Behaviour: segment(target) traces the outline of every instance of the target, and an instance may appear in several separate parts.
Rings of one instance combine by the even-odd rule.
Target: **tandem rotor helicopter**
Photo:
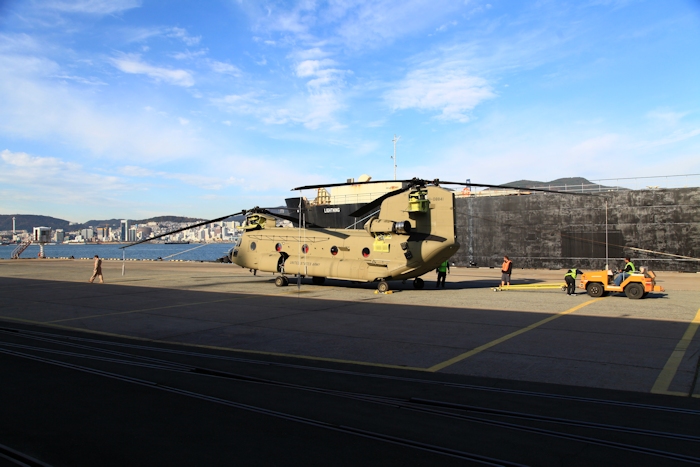
[[[186,230],[226,219],[238,215],[246,215],[243,232],[232,251],[231,261],[241,267],[276,274],[275,284],[280,287],[289,285],[289,276],[311,277],[313,284],[322,285],[326,278],[357,282],[375,282],[379,292],[388,292],[390,281],[413,279],[413,287],[421,290],[425,283],[420,277],[450,258],[460,248],[456,238],[456,226],[454,192],[439,185],[456,185],[562,193],[552,190],[434,180],[430,181],[415,178],[410,180],[374,181],[330,184],[298,187],[292,191],[350,185],[395,182],[401,182],[403,186],[380,197],[356,210],[349,216],[360,218],[372,213],[362,230],[321,228],[312,224],[304,225],[302,212],[298,211],[299,217],[276,214],[265,208],[254,208],[178,229],[122,247],[126,248]],[[287,220],[300,228],[276,227],[276,218]]]

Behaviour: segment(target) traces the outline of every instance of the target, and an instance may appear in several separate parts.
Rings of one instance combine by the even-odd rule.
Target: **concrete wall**
[[[479,267],[500,266],[504,254],[508,255],[516,268],[566,268],[577,266],[582,269],[603,269],[605,265],[605,200],[608,199],[608,248],[611,267],[618,267],[623,255],[630,255],[638,266],[646,265],[655,270],[670,270],[692,272],[700,271],[700,261],[680,257],[700,258],[700,188],[622,191],[607,193],[603,196],[584,196],[545,194],[458,198],[456,202],[458,240],[462,246],[452,259],[457,266],[466,266],[475,261]]]

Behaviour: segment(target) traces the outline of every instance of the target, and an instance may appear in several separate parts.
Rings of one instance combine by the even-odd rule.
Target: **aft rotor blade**
[[[201,226],[209,224],[223,220],[228,218],[246,213],[248,211],[244,210],[243,211],[225,216],[215,219],[205,221],[182,228],[178,229],[162,234],[120,247],[120,249],[123,249],[147,242],[166,236]]]
[[[410,184],[409,186],[387,193],[367,204],[350,214],[350,217],[362,217],[377,208],[386,199],[392,196],[400,194],[409,190],[414,187]]]
[[[559,194],[579,195],[588,196],[596,196],[589,193],[584,193],[563,191],[551,190],[539,188],[518,187],[505,185],[495,185],[474,183],[456,182],[443,181],[439,181],[440,184],[453,185],[471,186],[488,188],[509,189],[523,191],[535,191]]]

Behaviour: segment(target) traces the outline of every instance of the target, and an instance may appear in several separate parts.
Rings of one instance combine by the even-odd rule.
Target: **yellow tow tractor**
[[[581,276],[581,282],[579,287],[586,290],[591,297],[600,297],[604,296],[609,292],[624,292],[627,297],[631,299],[638,299],[646,297],[649,292],[665,292],[664,288],[655,283],[655,275],[653,271],[643,268],[638,272],[629,274],[622,283],[618,286],[614,284],[612,272],[607,270],[589,272],[585,273]]]

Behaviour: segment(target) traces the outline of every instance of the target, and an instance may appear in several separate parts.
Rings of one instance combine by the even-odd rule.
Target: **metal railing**
[[[23,252],[32,244],[32,240],[25,240],[16,247],[11,254],[11,258],[14,259],[18,259],[22,253]]]
[[[385,195],[388,192],[377,192],[373,193],[364,193],[341,195],[336,195],[319,197],[311,201],[311,205],[332,205],[341,204],[364,203],[368,203],[381,196]]]

